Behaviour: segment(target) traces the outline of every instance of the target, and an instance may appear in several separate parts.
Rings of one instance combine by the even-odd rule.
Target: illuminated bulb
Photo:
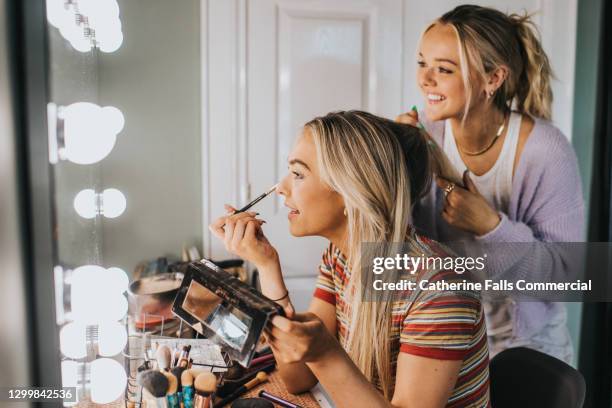
[[[119,293],[124,293],[128,288],[129,283],[129,279],[125,271],[120,268],[116,267],[107,268],[107,278],[109,282],[112,282],[113,290]]]
[[[47,0],[46,5],[47,19],[54,27],[59,28],[65,24],[70,22],[70,17],[72,13],[66,8],[64,0]]]
[[[85,189],[76,194],[73,204],[75,211],[82,217],[88,219],[94,218],[97,215],[98,211],[97,195],[93,189]]]
[[[62,387],[76,387],[78,384],[78,379],[79,363],[70,360],[66,360],[61,362],[61,367]]]
[[[117,355],[123,350],[127,343],[127,333],[125,327],[121,324],[117,322],[105,322],[99,324],[99,334],[98,351],[101,356],[110,357]]]
[[[78,387],[79,369],[80,363],[73,361],[69,360],[61,361],[61,369],[62,387]],[[62,406],[76,406],[78,399],[78,395],[76,400],[75,398],[75,402],[64,402]]]
[[[103,121],[106,127],[107,131],[116,134],[120,133],[123,129],[125,123],[124,116],[121,111],[117,108],[113,106],[106,106],[101,109],[103,116]]]
[[[93,361],[91,364],[90,379],[91,377],[91,398],[94,403],[103,404],[112,402],[121,396],[125,389],[127,382],[127,377],[124,368],[117,361],[107,358],[102,358]]]
[[[84,358],[87,354],[86,345],[85,326],[82,324],[71,322],[64,326],[60,331],[60,349],[63,355],[69,358],[76,359]]]
[[[100,42],[99,46],[100,50],[106,53],[111,53],[117,51],[121,46],[123,42],[123,35],[120,29],[109,33],[99,40]]]
[[[112,188],[103,190],[101,201],[101,212],[105,217],[110,218],[115,218],[121,215],[125,210],[127,205],[125,196],[119,190]]]
[[[95,265],[86,265],[76,268],[72,273],[71,296],[71,310],[73,319],[78,322],[85,324],[95,324],[100,322],[113,321],[118,321],[125,317],[128,307],[128,303],[126,298],[122,293],[123,287],[123,283],[119,284],[119,279],[109,279],[109,277],[117,276],[115,271],[109,273],[105,268]]]
[[[123,126],[123,116],[118,109],[110,107],[101,108],[96,104],[85,102],[77,102],[61,109],[64,120],[64,141],[65,145],[63,153],[68,160],[78,164],[90,164],[98,162],[107,156],[112,150],[115,144],[118,132]]]
[[[88,294],[78,293],[71,301],[71,306],[73,319],[84,324],[96,324],[105,321],[119,321],[126,315],[128,308],[128,303],[125,295],[112,295],[102,296],[96,293],[89,292]]]

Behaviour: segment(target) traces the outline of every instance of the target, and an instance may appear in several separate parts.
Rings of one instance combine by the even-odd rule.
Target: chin
[[[292,236],[297,237],[301,237],[309,235],[305,233],[302,228],[298,228],[300,227],[291,223],[290,223],[289,227],[289,231]]]
[[[447,114],[444,109],[437,107],[426,106],[425,109],[425,113],[428,120],[433,122],[447,119],[447,118],[451,116]]]

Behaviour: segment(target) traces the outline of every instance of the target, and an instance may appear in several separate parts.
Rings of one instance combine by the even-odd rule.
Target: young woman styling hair
[[[440,190],[434,191],[416,208],[415,222],[424,234],[444,242],[465,240],[485,244],[490,248],[497,243],[577,242],[583,240],[584,210],[576,157],[566,137],[550,123],[552,96],[551,86],[552,70],[548,59],[538,39],[534,24],[528,16],[508,14],[486,7],[464,5],[447,12],[424,31],[419,45],[417,79],[421,92],[426,99],[424,114],[419,115],[414,111],[398,116],[398,121],[416,126],[419,121],[442,148],[457,171],[464,174],[463,184],[455,183],[440,176],[436,181]],[[571,363],[573,350],[566,325],[565,307],[559,303],[542,301],[518,302],[508,299],[498,302],[484,302],[492,355],[509,347],[528,346]],[[487,266],[490,277],[501,278],[513,264],[513,273],[537,281],[562,280],[565,272],[563,254],[553,250],[545,254],[534,245],[519,246],[487,259]],[[532,265],[537,256],[541,262],[536,271]]]
[[[290,174],[280,182],[276,192],[285,198],[291,234],[298,237],[315,235],[327,238],[331,242],[322,258],[316,290],[308,314],[295,314],[288,296],[276,251],[263,234],[261,221],[253,213],[229,214],[211,224],[211,231],[224,242],[228,250],[256,264],[260,275],[262,292],[285,307],[288,317],[275,317],[267,335],[278,362],[281,376],[289,390],[295,393],[306,391],[320,381],[338,407],[486,407],[489,403],[488,378],[488,354],[483,313],[478,294],[467,290],[454,292],[416,291],[394,295],[385,292],[378,301],[364,301],[361,288],[362,243],[405,242],[413,253],[443,257],[447,253],[436,243],[416,234],[412,226],[412,204],[428,191],[433,171],[458,181],[450,166],[420,130],[363,112],[334,112],[306,123],[289,158]],[[451,281],[466,278],[450,270],[419,270],[414,278]],[[378,256],[393,256],[393,253],[379,253]]]

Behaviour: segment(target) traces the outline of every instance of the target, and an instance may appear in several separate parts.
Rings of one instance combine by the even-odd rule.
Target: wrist
[[[334,337],[325,342],[325,345],[321,351],[307,363],[314,366],[311,368],[316,368],[321,369],[336,364],[344,358],[344,357],[349,358],[348,355],[341,346],[339,342]]]
[[[476,231],[477,236],[482,236],[487,234],[492,231],[498,226],[501,221],[501,216],[496,212],[491,214],[489,218],[488,222],[482,224],[482,228],[478,231]]]

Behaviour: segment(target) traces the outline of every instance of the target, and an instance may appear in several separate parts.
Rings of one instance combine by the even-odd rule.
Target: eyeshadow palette
[[[249,365],[260,337],[266,324],[276,314],[284,315],[282,307],[266,297],[262,293],[220,268],[211,261],[205,260],[189,263],[172,308],[173,313],[182,319],[200,334],[216,343],[224,349],[233,360],[246,367]]]

